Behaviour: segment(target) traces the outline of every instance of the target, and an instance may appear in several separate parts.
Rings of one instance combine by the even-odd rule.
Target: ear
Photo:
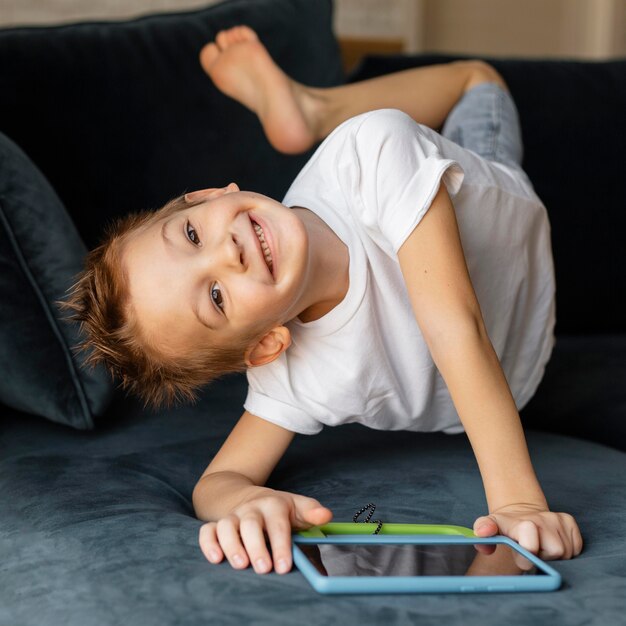
[[[236,183],[232,182],[228,186],[221,188],[209,188],[186,193],[184,197],[186,202],[194,202],[200,200],[208,200],[225,194],[235,192],[240,190]]]
[[[291,337],[290,332],[285,326],[278,326],[269,331],[258,343],[247,350],[244,357],[247,367],[255,367],[267,364],[279,357],[291,344]]]

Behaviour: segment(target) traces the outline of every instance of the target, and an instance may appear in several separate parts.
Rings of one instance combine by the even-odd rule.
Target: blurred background
[[[541,58],[604,59],[626,57],[626,0],[335,0],[335,31],[340,41],[346,69],[350,68],[366,53],[439,52],[486,56]],[[0,27],[61,24],[81,21],[126,19],[152,13],[191,10],[214,4],[218,0],[0,0]]]

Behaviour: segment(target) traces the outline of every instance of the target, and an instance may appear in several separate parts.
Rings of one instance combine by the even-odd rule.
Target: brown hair
[[[188,202],[181,196],[170,201],[156,212],[146,211],[130,214],[115,221],[107,230],[102,242],[87,255],[84,269],[68,292],[67,300],[58,302],[62,309],[70,311],[70,319],[80,322],[85,338],[77,347],[77,351],[87,351],[86,364],[90,367],[102,362],[114,377],[119,377],[123,388],[139,396],[146,406],[156,408],[182,400],[194,401],[198,388],[225,374],[245,371],[244,352],[263,336],[262,327],[252,327],[246,334],[227,346],[201,345],[193,352],[173,358],[161,353],[145,337],[129,303],[128,282],[121,266],[121,251],[125,238],[140,227],[148,226],[164,217],[202,202]]]

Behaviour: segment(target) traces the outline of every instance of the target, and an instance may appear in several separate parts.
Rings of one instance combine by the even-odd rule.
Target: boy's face
[[[299,315],[298,303],[304,288],[308,263],[308,233],[295,212],[270,198],[256,193],[240,191],[234,183],[225,188],[198,191],[186,195],[187,202],[202,200],[201,204],[176,212],[130,234],[122,249],[122,266],[128,277],[131,305],[143,331],[151,343],[170,356],[182,355],[205,342],[225,346],[251,329],[260,325],[268,329],[279,326]],[[271,254],[272,266],[271,272],[259,238],[253,225],[253,221],[261,226]],[[271,351],[275,347],[272,339],[266,347]],[[285,328],[286,336],[286,349],[290,340]]]

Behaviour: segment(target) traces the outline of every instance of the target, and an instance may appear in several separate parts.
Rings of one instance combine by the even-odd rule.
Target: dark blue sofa
[[[200,522],[195,518],[190,497],[196,481],[241,413],[246,387],[244,375],[231,375],[208,387],[197,404],[152,413],[117,392],[78,429],[18,409],[7,400],[0,409],[0,624],[61,626],[247,624],[451,624],[626,625],[626,328],[624,231],[626,202],[623,179],[626,144],[626,61],[603,63],[490,59],[507,79],[520,110],[526,149],[524,165],[551,217],[557,280],[557,345],[537,394],[522,411],[532,458],[551,507],[572,513],[580,524],[586,547],[577,559],[552,563],[565,579],[561,590],[549,594],[319,596],[296,570],[285,576],[232,570],[229,565],[210,566],[197,547]],[[286,157],[267,146],[255,116],[217,92],[195,62],[198,48],[221,28],[244,22],[255,28],[281,66],[299,81],[322,86],[345,81],[330,26],[331,6],[327,0],[236,0],[199,12],[143,18],[134,22],[0,31],[0,130],[20,146],[51,182],[88,247],[94,245],[108,220],[129,210],[156,207],[185,190],[231,182],[279,198],[308,156]],[[467,525],[487,510],[475,460],[464,435],[375,432],[353,425],[324,431],[316,437],[298,436],[270,479],[270,486],[314,496],[334,510],[336,521],[349,521],[356,509],[373,500],[383,521]],[[353,80],[450,57],[369,57],[349,79]],[[32,373],[43,382],[53,374],[53,363]],[[2,378],[14,376],[13,363],[3,362]]]

